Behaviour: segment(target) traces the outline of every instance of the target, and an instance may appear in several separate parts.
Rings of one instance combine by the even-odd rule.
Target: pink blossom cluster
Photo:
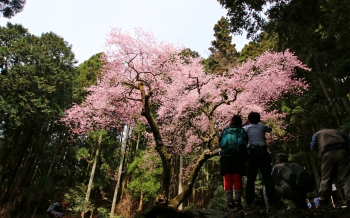
[[[102,58],[105,64],[102,70],[102,76],[97,84],[88,88],[89,95],[83,104],[74,106],[66,112],[65,122],[71,124],[73,133],[81,134],[94,129],[115,128],[130,120],[144,119],[140,116],[146,101],[154,109],[156,122],[161,132],[164,143],[171,153],[180,153],[187,154],[198,150],[203,143],[207,141],[224,128],[234,114],[240,114],[244,119],[250,111],[259,112],[265,120],[275,123],[283,128],[283,124],[278,120],[285,115],[274,111],[269,111],[269,106],[287,93],[300,95],[307,89],[307,85],[302,79],[295,79],[295,68],[309,70],[291,51],[279,52],[267,52],[255,59],[248,60],[232,69],[227,73],[221,75],[205,73],[202,63],[202,59],[189,57],[185,63],[180,54],[182,47],[178,47],[168,43],[157,41],[152,34],[139,29],[132,35],[119,29],[112,29],[106,44],[106,50]]]

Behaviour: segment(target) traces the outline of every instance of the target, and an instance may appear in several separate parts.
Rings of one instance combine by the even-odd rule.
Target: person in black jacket
[[[48,211],[46,211],[50,218],[61,218],[65,217],[63,206],[61,205],[57,202],[56,202],[50,206],[47,210]]]

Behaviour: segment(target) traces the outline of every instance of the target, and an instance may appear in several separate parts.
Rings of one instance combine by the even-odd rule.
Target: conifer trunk
[[[92,167],[89,181],[85,198],[86,203],[89,199],[93,183],[94,175],[96,170],[97,160],[99,155],[102,139],[103,130],[102,132],[101,130],[100,135],[98,141],[98,145],[96,151],[94,161]],[[85,214],[83,211],[81,215],[83,218]]]
[[[58,150],[60,146],[56,146],[58,147],[56,149],[50,165],[48,172],[46,176],[47,177],[49,177],[50,174],[57,155]],[[38,201],[36,205],[33,213],[31,217],[31,218],[35,218],[38,207],[40,203],[41,198],[43,193],[43,189],[42,191],[40,191],[39,197],[37,199]]]
[[[332,99],[331,99],[325,86],[322,79],[319,76],[318,78],[319,82],[324,93],[327,99],[332,110],[332,112],[336,120],[338,126],[342,125],[341,124],[340,119],[339,119],[337,111],[332,101]]]
[[[143,191],[141,187],[140,194],[140,198],[139,202],[138,211],[142,211],[143,205]]]
[[[89,182],[87,189],[85,200],[86,201],[88,201],[90,196],[91,190],[93,183],[94,176],[96,169],[97,162],[100,150],[102,140],[102,136],[103,132],[101,130],[100,135],[98,141],[98,146],[96,150],[94,161],[91,171]]]
[[[121,154],[121,158],[119,167],[118,172],[117,182],[115,188],[114,194],[113,197],[112,205],[110,213],[110,217],[112,218],[114,214],[116,204],[118,193],[119,188],[120,184],[121,176],[123,168],[125,156],[126,148],[129,135],[130,129],[130,125],[127,125],[126,134],[124,139],[122,143]]]

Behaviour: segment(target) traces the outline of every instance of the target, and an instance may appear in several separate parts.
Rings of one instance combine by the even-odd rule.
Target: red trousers
[[[242,178],[241,174],[225,174],[223,178],[224,184],[224,189],[225,191],[229,190],[233,190],[234,187],[234,190],[239,191],[237,190],[242,190],[243,188],[242,182]]]

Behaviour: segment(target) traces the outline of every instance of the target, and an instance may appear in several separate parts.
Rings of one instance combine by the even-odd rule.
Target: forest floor
[[[281,209],[277,210],[267,213],[265,209],[261,208],[257,208],[250,210],[245,209],[238,211],[232,211],[232,212],[216,209],[199,209],[196,211],[188,212],[190,211],[179,211],[175,209],[154,206],[149,212],[138,217],[151,218],[163,217],[168,218],[350,218],[350,208],[341,208],[325,207],[321,208],[301,209],[292,208],[290,209]]]
[[[262,209],[257,209],[249,211],[247,210],[235,211],[231,212],[216,210],[199,210],[195,217],[198,218],[350,218],[350,210],[346,208],[332,208],[328,208],[316,209],[318,208],[306,209],[294,209],[296,208],[288,209],[284,209],[276,210],[270,213],[266,213],[266,210]]]

